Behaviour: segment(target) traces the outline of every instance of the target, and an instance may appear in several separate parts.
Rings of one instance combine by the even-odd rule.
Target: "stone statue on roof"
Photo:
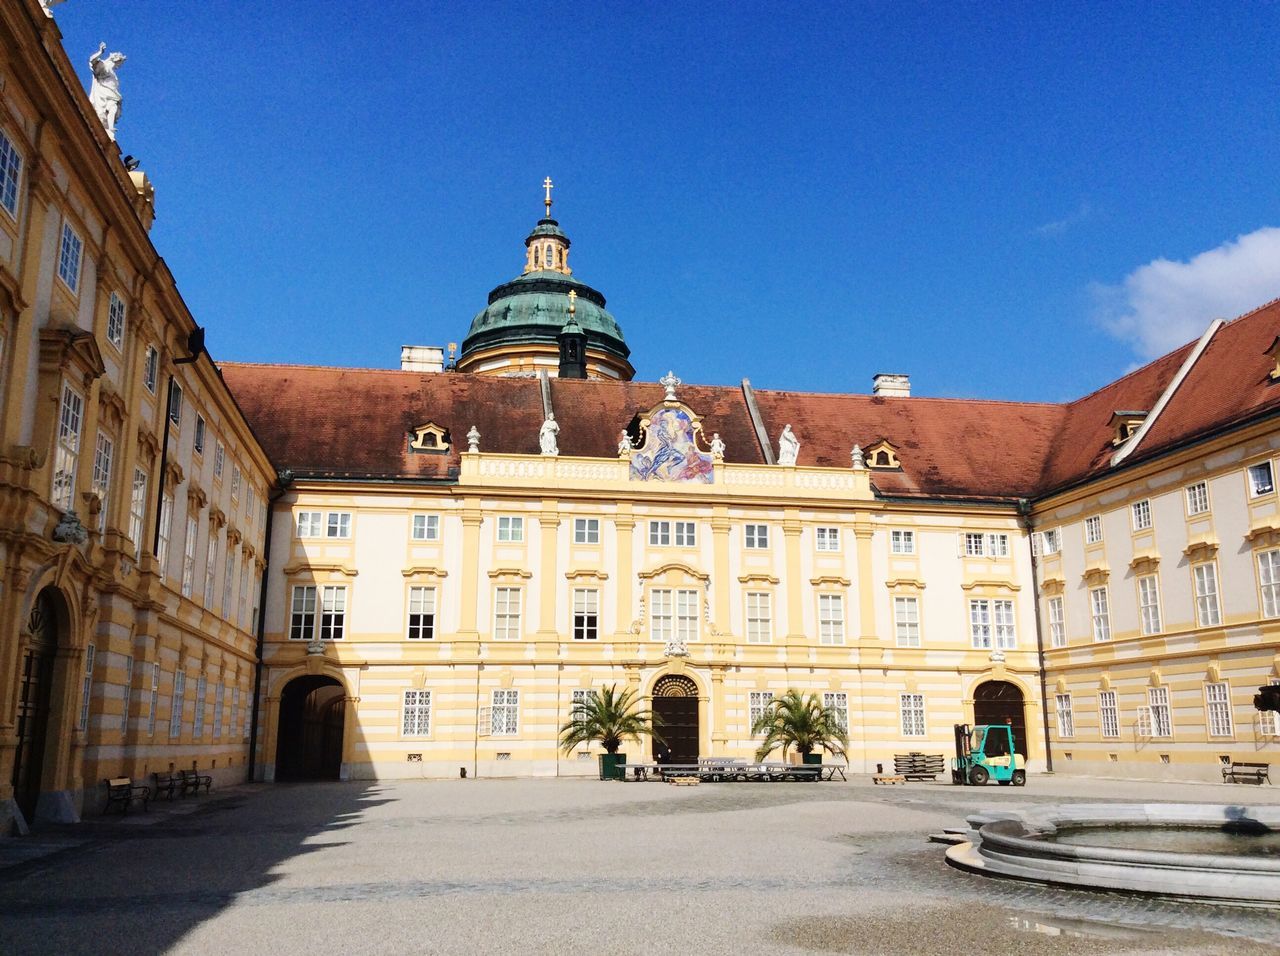
[[[620,432],[620,440],[618,446],[618,454],[620,458],[629,457],[634,449],[631,439],[625,429]]]
[[[678,401],[676,394],[676,388],[683,383],[675,375],[673,371],[670,371],[658,381],[664,388],[664,402],[674,402]]]
[[[725,444],[721,439],[718,433],[714,433],[710,445],[710,451],[714,460],[720,461],[724,460]]]
[[[480,452],[479,443],[482,436],[474,424],[468,432],[466,436],[468,443],[468,453],[476,453]]]
[[[865,460],[863,452],[859,444],[855,444],[851,451],[851,465],[854,470],[860,471],[865,469]]]
[[[554,413],[549,412],[547,417],[541,427],[539,435],[540,451],[543,456],[557,456],[559,452],[557,438],[560,428],[554,417]]]
[[[117,74],[117,70],[126,60],[125,55],[117,51],[106,56],[106,45],[105,40],[90,58],[89,62],[93,75],[90,97],[91,105],[112,141],[116,139],[116,124],[121,111],[122,101]]]
[[[777,463],[781,465],[794,466],[797,462],[800,447],[800,443],[793,433],[791,425],[786,424],[780,436]]]

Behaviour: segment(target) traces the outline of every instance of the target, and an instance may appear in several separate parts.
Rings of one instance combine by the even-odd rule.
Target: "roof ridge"
[[[951,396],[909,396],[901,399],[912,403],[929,402],[957,402],[967,404],[979,404],[1021,406],[1056,407],[1061,408],[1070,403],[1039,401],[1021,401],[1006,399],[970,398]],[[753,387],[757,394],[762,393],[784,394],[823,397],[876,399],[887,397],[858,392],[829,392],[801,391],[793,389],[779,389],[757,388]]]
[[[1119,377],[1108,382],[1077,398],[1062,404],[1066,407],[1075,406],[1105,391],[1150,369],[1158,363],[1170,358],[1183,349],[1194,347],[1200,336],[1163,354],[1152,359],[1143,365]]]

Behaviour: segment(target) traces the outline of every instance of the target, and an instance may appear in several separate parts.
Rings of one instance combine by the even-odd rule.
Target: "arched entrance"
[[[44,588],[36,598],[27,623],[27,642],[23,649],[20,662],[16,728],[17,742],[11,782],[14,789],[14,798],[27,821],[33,820],[41,786],[49,720],[53,670],[59,630],[66,623],[61,596],[53,588]]]
[[[697,686],[690,678],[678,675],[665,675],[656,682],[652,695],[652,712],[657,719],[658,731],[666,744],[653,741],[654,762],[681,763],[696,763],[699,756],[699,703]]]
[[[338,780],[340,775],[343,749],[345,704],[345,691],[338,680],[326,676],[309,675],[296,678],[288,683],[281,694],[276,752],[276,780]]]
[[[979,685],[974,692],[974,724],[1007,724],[1012,728],[1016,753],[1028,757],[1024,699],[1021,690],[1015,685],[1006,681],[991,680]]]

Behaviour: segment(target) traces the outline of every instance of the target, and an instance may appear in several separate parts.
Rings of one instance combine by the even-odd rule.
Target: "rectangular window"
[[[897,646],[907,648],[917,648],[921,646],[920,636],[918,599],[913,596],[900,596],[894,598],[894,616]]]
[[[124,682],[122,690],[122,701],[121,724],[122,731],[127,734],[132,693],[132,688],[134,672],[134,656],[126,656],[124,667]]]
[[[1261,592],[1264,617],[1272,618],[1280,616],[1280,550],[1271,550],[1258,553],[1259,580]]]
[[[521,612],[522,592],[520,588],[510,587],[500,587],[495,589],[495,607],[494,640],[518,640],[521,635]]]
[[[820,643],[828,645],[839,645],[844,643],[843,595],[837,594],[818,594],[818,618]]]
[[[1045,555],[1050,555],[1059,553],[1061,549],[1061,537],[1059,529],[1051,529],[1040,532],[1041,536],[1041,553]]]
[[[321,603],[320,640],[342,640],[345,635],[345,620],[347,605],[347,586],[324,586],[321,595]]]
[[[1149,500],[1144,500],[1133,503],[1131,507],[1132,526],[1135,531],[1138,530],[1149,529],[1152,525],[1151,513]]]
[[[1209,733],[1210,737],[1233,737],[1232,711],[1229,686],[1225,681],[1217,683],[1206,683],[1204,687]]]
[[[230,489],[230,493],[232,501],[238,501],[240,496],[242,473],[239,465],[233,462],[232,467],[232,473]]]
[[[841,729],[847,732],[848,728],[848,697],[846,692],[823,692],[823,707],[834,714],[836,721]]]
[[[193,595],[198,527],[196,517],[188,516],[186,522],[186,528],[181,583],[181,592],[184,597],[189,598]]]
[[[234,739],[237,735],[237,728],[239,724],[240,714],[240,689],[237,685],[232,687],[231,714],[229,728],[229,735]]]
[[[107,331],[107,339],[117,350],[122,349],[123,345],[126,315],[126,307],[122,298],[116,293],[112,292],[109,299]]]
[[[671,530],[669,521],[649,521],[649,546],[669,546],[671,542]]]
[[[513,736],[518,733],[519,715],[519,691],[512,689],[493,689],[491,699],[491,735],[496,736]]]
[[[1104,691],[1099,693],[1099,711],[1101,736],[1105,738],[1118,738],[1120,734],[1120,726],[1116,691]]]
[[[817,527],[815,531],[816,550],[822,552],[838,552],[840,548],[839,527]]]
[[[181,425],[183,401],[183,391],[180,385],[174,382],[169,393],[169,406],[168,410],[169,418],[175,428]]]
[[[434,632],[436,612],[436,588],[415,586],[409,589],[408,629],[407,638],[415,640],[434,640]]]
[[[1074,736],[1074,724],[1072,706],[1072,699],[1070,694],[1056,694],[1056,707],[1058,734],[1059,738],[1069,738]]]
[[[679,547],[694,547],[696,544],[696,524],[693,522],[677,521],[674,524],[674,537],[675,545]]]
[[[0,131],[0,205],[12,216],[16,218],[18,206],[18,195],[21,175],[22,159],[8,136]]]
[[[224,720],[223,719],[223,714],[225,702],[225,685],[220,682],[216,685],[213,718],[212,735],[215,740],[222,738]]]
[[[893,530],[891,533],[891,552],[894,554],[910,555],[915,553],[915,533],[911,530]]]
[[[964,552],[966,556],[973,557],[983,556],[986,554],[985,545],[985,535],[981,533],[964,533]]]
[[[1146,635],[1157,634],[1161,629],[1161,620],[1159,604],[1159,592],[1158,579],[1154,574],[1138,578],[1139,598],[1142,628],[1142,633]]]
[[[697,639],[698,627],[698,591],[690,589],[654,589],[651,593],[652,612],[651,639],[667,642],[674,640],[687,642]]]
[[[1193,574],[1195,586],[1197,617],[1198,627],[1217,626],[1220,622],[1220,616],[1216,567],[1212,562],[1193,566]]]
[[[901,728],[903,736],[926,736],[926,725],[924,703],[924,698],[923,694],[905,693],[900,695],[900,706]]]
[[[147,724],[147,731],[149,735],[155,735],[158,707],[159,681],[160,668],[158,662],[150,665],[150,674],[151,682],[149,700]]]
[[[248,601],[250,590],[250,566],[247,560],[241,565],[241,574],[239,592],[238,615],[237,619],[239,627],[243,630],[248,629]]]
[[[83,254],[83,241],[69,223],[63,223],[58,268],[58,276],[73,293],[77,290],[80,277]]]
[[[599,631],[599,591],[595,589],[575,588],[573,594],[573,640],[597,640]]]
[[[1248,477],[1251,496],[1255,497],[1270,494],[1274,489],[1272,466],[1270,460],[1248,467]]]
[[[106,435],[99,431],[96,438],[96,442],[92,480],[92,489],[99,499],[100,507],[98,518],[98,531],[104,531],[107,513],[113,455],[113,441]]]
[[[749,718],[748,733],[752,732],[758,722],[765,714],[774,696],[772,691],[750,691],[749,696]]]
[[[991,533],[986,536],[987,540],[987,553],[989,557],[995,557],[1004,558],[1009,556],[1009,535],[1006,533]]]
[[[1151,735],[1155,737],[1172,737],[1172,723],[1168,689],[1164,687],[1154,687],[1148,689],[1148,698],[1151,726]]]
[[[1090,600],[1093,638],[1095,642],[1109,641],[1111,636],[1108,593],[1105,587],[1090,589]]]
[[[202,415],[197,414],[196,419],[193,441],[193,450],[196,455],[202,455],[204,450],[207,425],[206,421]]]
[[[217,553],[218,543],[215,530],[210,525],[206,556],[205,577],[203,595],[203,604],[206,609],[211,609],[213,605],[217,562]]]
[[[1066,647],[1064,611],[1064,602],[1061,596],[1050,597],[1047,604],[1051,647]]]
[[[332,512],[327,514],[326,537],[331,538],[350,538],[351,514],[346,512]]]
[[[96,653],[95,645],[87,644],[85,652],[84,672],[82,680],[82,693],[81,706],[78,725],[78,729],[83,732],[88,729],[89,714],[90,710],[93,673]]]
[[[229,620],[232,612],[232,594],[236,577],[235,568],[235,547],[228,546],[224,564],[224,571],[222,601],[220,610],[223,617]],[[308,635],[308,641],[312,635]]]
[[[136,555],[142,552],[147,496],[148,476],[142,469],[135,469],[133,476],[130,503],[130,515],[129,536],[134,545]]]
[[[177,738],[181,733],[183,715],[186,675],[181,669],[175,672],[169,727],[169,738]]]
[[[198,676],[194,705],[193,737],[199,739],[203,737],[205,724],[205,707],[207,695],[207,680],[203,673]]]
[[[156,557],[162,579],[167,576],[166,562],[171,535],[172,516],[174,500],[172,494],[165,494],[162,499],[162,503],[159,522],[159,540]]]
[[[313,637],[316,613],[316,602],[317,590],[315,586],[294,586],[292,593],[292,600],[289,638],[293,640],[303,640],[310,641]]]
[[[498,520],[497,533],[497,541],[507,543],[518,543],[524,541],[523,530],[523,517],[517,516],[500,516]]]
[[[148,392],[154,395],[157,387],[159,354],[154,346],[148,345],[145,352],[144,358],[143,383]]]
[[[767,592],[747,592],[745,596],[746,602],[746,635],[748,643],[770,643],[772,636],[772,609],[771,594]]]
[[[768,549],[768,526],[760,524],[745,524],[744,529],[744,544],[746,549]]]
[[[1016,634],[1015,630],[1013,604],[1012,600],[994,599],[974,599],[969,602],[972,647],[979,649],[989,649],[993,647],[1007,649],[1016,648]]]
[[[1206,513],[1209,509],[1209,503],[1207,482],[1201,481],[1186,488],[1186,500],[1187,514],[1191,516]]]
[[[1086,518],[1084,523],[1086,544],[1092,544],[1101,542],[1103,538],[1103,534],[1101,517],[1096,515]]]
[[[300,538],[312,538],[322,536],[323,520],[323,513],[318,511],[301,511],[296,513],[296,535]]]
[[[1258,712],[1258,726],[1260,735],[1270,737],[1280,736],[1280,713],[1272,711]],[[1273,678],[1268,681],[1268,685],[1280,685],[1280,679]]]
[[[84,410],[83,399],[70,385],[64,383],[61,399],[58,427],[58,432],[52,483],[52,503],[63,512],[75,508],[74,496]]]
[[[433,514],[416,514],[412,516],[411,539],[417,541],[439,541],[439,515]]]
[[[214,466],[214,478],[220,480],[224,472],[225,452],[225,447],[221,441],[216,441],[215,445]]]
[[[428,736],[430,731],[431,692],[427,690],[408,689],[404,691],[402,711],[402,736],[411,737],[421,737]]]
[[[574,518],[574,544],[599,544],[599,520],[594,518]]]

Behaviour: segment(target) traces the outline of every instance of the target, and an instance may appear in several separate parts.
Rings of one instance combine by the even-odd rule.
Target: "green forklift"
[[[956,784],[981,786],[993,779],[1003,786],[1024,786],[1026,782],[1025,756],[1015,752],[1013,731],[1009,725],[978,725],[954,724],[956,755],[951,762],[952,783]]]

